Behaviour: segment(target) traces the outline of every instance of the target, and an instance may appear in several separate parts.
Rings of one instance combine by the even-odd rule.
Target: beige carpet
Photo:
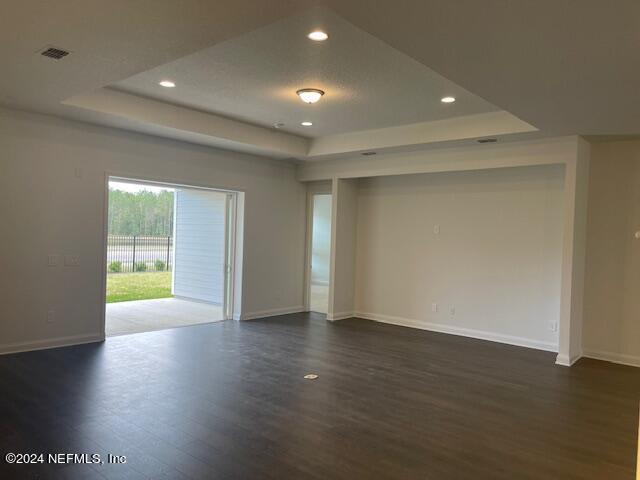
[[[221,306],[175,298],[163,298],[165,299],[146,300],[112,303],[106,305],[106,335],[111,336],[145,332],[198,324],[220,321],[224,319]]]

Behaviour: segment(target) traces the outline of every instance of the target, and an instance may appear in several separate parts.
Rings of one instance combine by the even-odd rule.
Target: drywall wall
[[[576,155],[565,163],[564,199],[565,197],[564,213],[562,271],[559,340],[559,349],[556,363],[561,365],[570,366],[582,356],[582,340],[586,239],[587,205],[590,146],[585,140],[579,138],[577,142]]]
[[[330,273],[329,302],[327,320],[337,320],[353,316],[356,284],[355,265],[357,240],[358,188],[358,179],[334,179],[332,186],[331,269]]]
[[[586,356],[640,366],[640,264],[640,239],[635,238],[635,232],[640,231],[640,141],[623,141],[619,142],[593,143],[592,148],[588,202],[586,263],[583,338],[583,349]]]
[[[175,193],[174,260],[172,289],[173,295],[223,305],[224,289],[226,198],[228,194],[200,189],[177,188]]]
[[[361,179],[358,191],[356,285],[355,307],[357,316],[415,327],[442,331],[550,350],[557,350],[558,333],[553,331],[559,321],[563,228],[564,166],[550,165],[462,172],[395,176]]]
[[[314,202],[313,207],[312,249],[311,256],[311,282],[320,285],[328,285],[330,276],[331,227],[331,212],[332,196],[329,194],[317,194],[312,197]]]
[[[240,154],[39,115],[4,109],[0,113],[0,213],[3,219],[3,243],[0,314],[0,352],[95,340],[102,336],[101,327],[103,284],[103,248],[106,174],[244,191],[242,316],[248,318],[303,309],[303,284],[306,187],[295,180],[295,170],[287,164],[249,155]],[[48,254],[78,255],[81,263],[78,267],[47,266]]]

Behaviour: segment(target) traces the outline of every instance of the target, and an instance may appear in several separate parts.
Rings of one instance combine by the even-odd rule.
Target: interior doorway
[[[237,193],[233,192],[120,178],[110,176],[107,189],[108,201],[106,224],[107,230],[105,250],[106,289],[105,298],[105,335],[110,336],[137,333],[225,320],[233,317],[235,260],[235,232]]]
[[[308,305],[310,311],[326,314],[328,310],[330,275],[331,237],[331,223],[332,195],[328,193],[311,193],[309,202],[310,210],[310,255],[308,280]]]

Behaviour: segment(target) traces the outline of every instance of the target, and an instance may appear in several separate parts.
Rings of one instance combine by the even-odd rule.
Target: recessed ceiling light
[[[281,122],[278,122],[273,124],[273,128],[278,129],[284,128],[285,124]]]
[[[310,32],[307,36],[310,40],[321,42],[319,41],[324,41],[328,39],[328,34],[323,31],[319,30],[318,30]]]
[[[312,88],[304,88],[306,89],[301,89],[296,92],[297,94],[303,102],[311,104],[318,102],[325,92],[321,90]]]
[[[305,121],[301,122],[301,125],[304,126],[312,126],[313,124],[312,122],[308,121]]]
[[[453,103],[456,101],[455,97],[449,96],[445,96],[447,97],[443,97],[441,100],[442,103]]]
[[[173,88],[177,85],[175,83],[169,80],[163,80],[159,82],[159,85],[166,88]]]

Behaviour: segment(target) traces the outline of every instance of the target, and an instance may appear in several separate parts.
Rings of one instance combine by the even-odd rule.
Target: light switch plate
[[[53,267],[58,266],[60,258],[59,259],[60,256],[56,254],[49,254],[47,260],[47,264],[49,267]]]
[[[78,255],[65,255],[64,258],[64,262],[65,266],[79,266],[80,264],[80,256]]]

